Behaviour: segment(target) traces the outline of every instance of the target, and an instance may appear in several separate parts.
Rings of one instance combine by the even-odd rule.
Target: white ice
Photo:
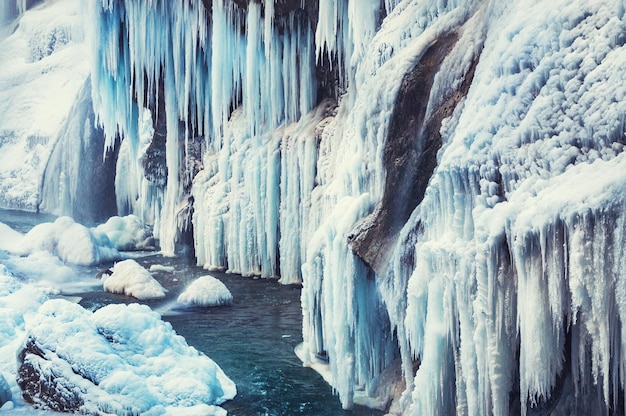
[[[46,352],[46,361],[34,355],[25,357],[44,371],[48,368],[59,370],[65,368],[68,361],[74,370],[64,374],[81,388],[85,399],[82,411],[89,413],[112,413],[120,415],[142,414],[149,415],[177,414],[204,415],[225,415],[226,411],[216,406],[236,396],[236,386],[211,359],[188,345],[184,339],[176,334],[169,323],[162,321],[159,315],[144,305],[108,305],[94,312],[88,311],[78,305],[60,299],[45,302],[36,313],[25,317],[26,335],[35,339],[38,347]]]
[[[102,284],[105,291],[124,294],[142,300],[164,298],[166,291],[157,280],[152,277],[151,273],[133,259],[128,259],[116,263],[112,268],[112,274],[109,275],[105,274],[102,278]]]
[[[185,290],[177,297],[177,302],[184,305],[193,306],[217,306],[231,304],[233,300],[233,296],[225,284],[218,279],[210,275],[205,275],[195,280],[185,288]]]
[[[157,264],[152,264],[149,269],[150,272],[164,272],[173,273],[176,269],[172,266],[168,266]]]

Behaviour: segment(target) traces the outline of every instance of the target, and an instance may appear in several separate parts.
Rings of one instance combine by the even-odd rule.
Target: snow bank
[[[77,95],[89,74],[89,63],[85,57],[88,53],[84,46],[83,20],[81,14],[81,2],[77,0],[61,0],[41,2],[23,2],[19,21],[4,27],[0,21],[0,206],[31,210],[36,210],[46,163],[58,138],[59,133]],[[34,3],[45,3],[45,7],[34,7],[27,11]],[[2,0],[5,7],[9,0]]]
[[[52,223],[42,223],[34,227],[24,236],[5,225],[0,223],[0,249],[4,248],[13,254],[24,256],[31,255],[39,251],[46,251],[56,256],[64,262],[76,265],[93,265],[125,258],[119,250],[128,250],[146,248],[153,243],[150,231],[136,216],[129,215],[125,217],[112,217],[106,223],[93,228],[88,228],[75,222],[72,218],[64,216],[59,218]]]
[[[117,263],[112,269],[113,273],[109,276],[103,276],[103,287],[105,291],[116,293],[122,293],[143,300],[161,298],[165,296],[165,290],[152,276],[148,271],[131,258]]]
[[[218,279],[210,275],[206,275],[199,278],[194,281],[186,288],[184,292],[180,294],[177,300],[179,303],[187,305],[208,306],[215,306],[231,304],[233,299],[232,295],[228,288]]]
[[[47,251],[59,257],[63,262],[78,265],[93,265],[122,258],[121,253],[112,246],[106,234],[92,230],[75,222],[70,217],[60,217],[53,223],[42,223],[32,228],[24,237],[14,250],[14,254],[28,255],[38,251]]]
[[[129,415],[133,414],[156,415],[171,414],[224,415],[226,411],[216,406],[236,396],[236,386],[212,360],[188,345],[184,339],[176,334],[169,323],[163,322],[158,314],[145,305],[108,305],[92,313],[73,303],[58,299],[48,301],[40,307],[37,313],[26,317],[27,337],[20,355],[23,368],[34,368],[48,388],[63,388],[76,395],[76,411],[83,413]],[[52,394],[46,399],[45,392],[35,392],[33,400],[38,407],[52,409],[59,397]],[[27,382],[28,373],[23,373],[20,383]],[[53,378],[44,378],[54,374]]]
[[[112,246],[119,250],[129,250],[146,248],[154,245],[154,241],[150,230],[136,215],[129,215],[123,217],[115,216],[108,219],[106,223],[100,225],[95,228],[96,233],[100,232],[106,234]]]
[[[6,224],[0,222],[0,250],[8,251],[12,247],[19,243],[24,235],[14,230]]]

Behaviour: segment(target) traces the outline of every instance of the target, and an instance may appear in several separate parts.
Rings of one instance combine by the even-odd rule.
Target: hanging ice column
[[[269,1],[263,6],[252,1],[245,13],[231,2],[213,1],[213,14],[212,84],[215,92],[212,98],[213,120],[220,120],[214,124],[214,142],[204,157],[205,170],[196,177],[193,190],[195,203],[194,226],[196,255],[199,263],[210,268],[221,268],[246,275],[276,276],[280,273],[284,282],[297,282],[300,278],[299,266],[282,257],[282,251],[288,252],[290,248],[299,249],[296,241],[285,236],[295,236],[299,229],[280,230],[280,226],[301,215],[297,203],[287,210],[284,201],[289,198],[282,183],[284,161],[293,154],[287,150],[287,137],[299,129],[310,133],[311,124],[320,120],[308,113],[316,103],[316,87],[313,37],[308,18],[301,9],[276,16]],[[294,122],[301,127],[287,126]]]
[[[253,1],[245,12],[233,2],[214,1],[210,13],[203,8],[203,3],[157,1],[148,3],[137,1],[120,2],[103,0],[92,5],[92,14],[97,23],[93,41],[93,50],[98,51],[94,63],[94,106],[108,138],[108,146],[114,146],[117,136],[129,150],[123,180],[118,185],[118,206],[140,215],[154,223],[164,253],[173,254],[175,241],[185,214],[187,185],[195,172],[189,166],[188,148],[192,140],[202,136],[211,155],[220,154],[220,172],[227,179],[231,173],[229,155],[243,146],[264,146],[262,135],[283,123],[297,120],[314,106],[316,99],[315,67],[312,58],[312,35],[307,21],[293,14],[274,18],[273,2],[266,2],[264,7]],[[259,160],[256,171],[274,181],[267,185],[259,183],[248,188],[262,191],[255,198],[256,209],[263,210],[266,205],[269,211],[245,214],[254,221],[265,217],[269,223],[248,224],[263,241],[258,241],[261,258],[268,259],[269,253],[277,251],[278,179],[279,169],[268,169],[268,160]],[[141,143],[140,124],[144,106],[151,110],[157,137],[160,123],[168,126],[164,149],[166,156],[167,186],[148,184],[143,174],[146,148],[158,146],[156,139],[149,143]],[[244,112],[245,134],[236,133],[231,142],[227,142],[229,120],[233,109]],[[262,262],[267,274],[275,274],[278,262],[276,256]],[[241,268],[242,273],[258,270],[258,266]],[[206,230],[198,229],[195,235],[204,236]],[[279,166],[279,162],[273,159],[272,166]]]

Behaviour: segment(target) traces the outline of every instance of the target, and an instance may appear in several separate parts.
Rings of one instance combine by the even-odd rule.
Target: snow
[[[37,207],[44,169],[75,98],[88,76],[89,64],[84,57],[88,54],[84,46],[83,22],[81,12],[81,2],[76,0],[63,0],[46,3],[46,7],[37,7],[26,10],[27,2],[3,0],[0,13],[0,206],[34,211]],[[2,12],[11,9],[11,2],[17,5],[11,14],[15,18],[19,17],[19,23],[3,21]],[[1,36],[7,30],[7,37]]]
[[[25,331],[45,353],[47,364],[39,357],[32,355],[25,358],[41,364],[42,371],[49,367],[55,368],[79,386],[86,401],[81,410],[88,413],[143,414],[149,415],[166,414],[196,414],[224,415],[226,411],[216,406],[236,396],[236,386],[211,359],[188,345],[185,340],[174,332],[170,324],[162,321],[159,315],[144,305],[108,305],[94,312],[88,311],[76,304],[61,299],[45,301],[36,313],[25,317]],[[70,374],[61,372],[68,362],[72,367]]]
[[[158,264],[152,264],[149,269],[150,272],[164,272],[173,273],[175,270],[175,268],[171,266],[167,266]]]
[[[20,244],[23,237],[23,234],[19,232],[14,230],[6,224],[0,222],[0,250],[8,251],[11,247]]]
[[[59,217],[55,222],[38,224],[25,235],[17,246],[11,250],[15,254],[26,256],[41,251],[46,251],[56,256],[64,262],[77,265],[92,265],[121,258],[121,254],[116,248],[112,247],[106,234],[92,230],[75,222],[69,217]]]
[[[12,400],[1,409],[11,410],[21,397],[21,393],[14,378],[17,373],[15,356],[18,348],[22,341],[25,327],[24,315],[36,312],[39,306],[49,298],[44,289],[31,285],[26,285],[20,282],[4,265],[0,264],[0,374],[4,375],[5,381],[9,384]]]
[[[152,276],[148,271],[134,260],[128,259],[116,263],[113,267],[111,275],[104,275],[102,279],[103,290],[113,293],[121,293],[142,300],[164,298],[166,291]]]
[[[177,297],[177,302],[181,304],[193,306],[217,306],[231,304],[233,297],[228,288],[218,279],[210,275],[206,275],[195,280]]]
[[[131,410],[141,414],[194,415],[225,415],[219,404],[234,397],[236,388],[213,361],[186,344],[183,338],[176,335],[169,324],[164,322],[146,306],[134,305],[111,305],[92,313],[67,300],[56,299],[48,302],[50,296],[58,294],[60,290],[88,290],[94,283],[81,281],[74,271],[49,252],[38,250],[24,258],[0,253],[0,377],[0,395],[6,395],[2,380],[8,384],[8,394],[13,399],[2,407],[2,411],[10,411],[19,414],[24,408],[20,390],[15,380],[17,372],[15,354],[28,335],[36,337],[41,347],[53,351],[45,355],[54,369],[65,368],[60,359],[71,361],[74,369],[87,378],[75,377],[73,370],[70,378],[81,386],[89,400],[84,410],[122,414]],[[165,294],[160,286],[136,285],[138,271],[149,273],[137,263],[118,262],[110,279],[126,280],[128,292],[155,295]],[[87,383],[86,379],[97,380],[97,384]]]

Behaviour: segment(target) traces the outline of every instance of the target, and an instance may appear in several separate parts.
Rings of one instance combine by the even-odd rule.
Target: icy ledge
[[[158,314],[145,305],[109,305],[93,313],[65,300],[58,299],[45,302],[36,313],[25,317],[27,335],[18,355],[18,382],[26,401],[42,409],[89,414],[144,415],[225,415],[226,411],[218,406],[236,395],[236,386],[212,360],[188,345],[184,339],[176,334],[169,323],[163,322]]]

